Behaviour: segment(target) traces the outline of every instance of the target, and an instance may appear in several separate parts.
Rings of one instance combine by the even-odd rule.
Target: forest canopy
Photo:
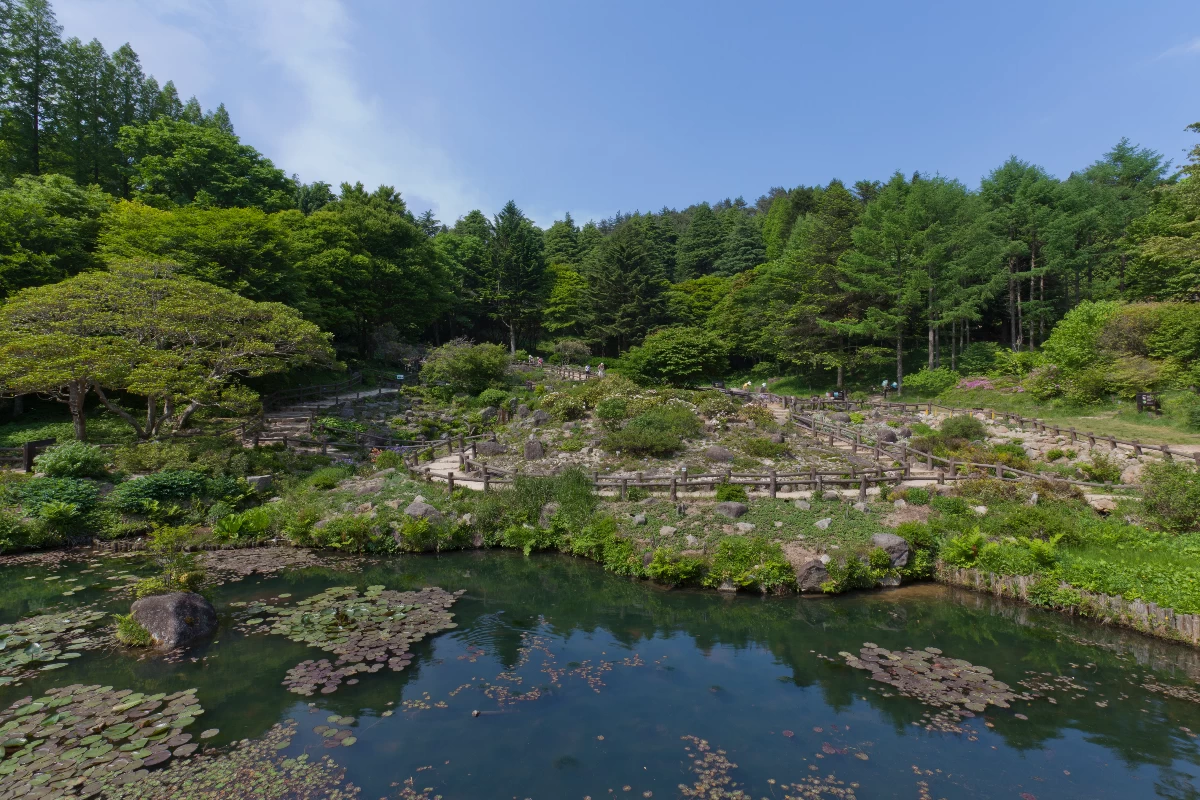
[[[98,40],[64,39],[49,0],[14,0],[1,6],[4,68],[0,75],[0,300],[127,262],[169,264],[177,277],[203,282],[256,303],[283,304],[331,336],[341,357],[367,360],[463,338],[542,354],[571,353],[624,361],[650,381],[702,381],[725,369],[767,375],[798,374],[838,386],[883,374],[900,384],[917,369],[970,372],[985,344],[1013,352],[1064,352],[1056,326],[1118,303],[1134,303],[1116,317],[1179,326],[1178,305],[1200,297],[1200,145],[1178,172],[1160,153],[1124,139],[1062,178],[1015,156],[968,183],[932,172],[834,180],[824,185],[770,188],[751,203],[740,197],[579,222],[568,214],[542,230],[511,200],[493,214],[474,209],[452,223],[410,208],[396,187],[301,182],[240,138],[225,106],[209,109],[145,72],[128,44],[108,53]],[[1198,380],[1174,354],[1150,371],[1131,359],[1156,357],[1103,343],[1104,369],[1177,383]],[[1066,394],[1086,394],[1078,377],[1046,382]]]

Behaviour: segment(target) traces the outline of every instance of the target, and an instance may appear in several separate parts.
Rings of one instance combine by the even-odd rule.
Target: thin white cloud
[[[322,180],[332,184],[361,181],[370,189],[385,183],[399,190],[415,213],[431,207],[439,218],[450,222],[474,208],[493,206],[463,178],[449,155],[422,130],[433,118],[437,108],[422,107],[420,97],[406,106],[374,97],[354,75],[360,61],[355,42],[354,6],[342,0],[56,0],[55,8],[66,35],[100,39],[110,51],[128,40],[142,58],[144,68],[162,81],[174,79],[183,98],[197,93],[206,109],[227,101],[242,140],[271,156],[277,165],[307,181]]]
[[[1158,57],[1160,58],[1173,58],[1200,54],[1200,37],[1197,37],[1186,43],[1172,47],[1162,52]]]

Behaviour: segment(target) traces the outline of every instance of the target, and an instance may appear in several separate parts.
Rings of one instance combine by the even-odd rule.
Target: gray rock
[[[912,438],[912,432],[910,428],[906,427],[901,427],[897,432],[900,438]]]
[[[906,508],[908,504],[904,499],[900,498],[893,502],[894,507],[898,510],[902,510]]]
[[[577,426],[575,422],[564,422],[562,425],[562,429],[565,431],[571,431],[575,430]]]
[[[706,448],[703,454],[706,459],[710,461],[721,462],[730,462],[734,458],[733,453],[726,448],[719,446],[711,446]]]
[[[746,522],[739,522],[735,524],[737,529],[741,534],[746,534],[752,532],[756,528],[755,524]]]
[[[783,435],[778,433],[768,435],[768,439],[772,442],[778,444],[782,444],[785,440]]]
[[[804,500],[799,500],[795,501],[795,508],[802,510],[811,510],[811,505],[808,501]]]
[[[269,475],[250,476],[245,479],[254,491],[261,493],[269,491],[273,488],[273,475]]]
[[[877,436],[878,441],[884,443],[895,443],[898,439],[896,432],[889,428],[884,428],[878,431]]]
[[[172,649],[212,634],[217,628],[217,615],[211,603],[199,594],[180,592],[149,596],[134,602],[130,612],[136,621],[149,631],[157,646]]]
[[[749,511],[748,507],[744,503],[730,501],[726,501],[716,505],[714,509],[716,513],[732,519],[737,519]]]
[[[339,416],[344,419],[353,419],[355,415],[353,407],[348,404],[346,404],[339,407],[338,412]]]
[[[645,551],[643,555],[642,562],[644,567],[648,566],[652,563],[653,559],[653,552],[649,551]]]
[[[781,521],[777,520],[774,523],[774,527],[778,528],[782,528],[785,524]]]
[[[480,413],[481,421],[486,424],[491,422],[499,415],[499,408],[492,406],[483,408]]]
[[[524,404],[520,404],[516,407],[515,412],[518,417],[519,418],[523,419],[531,415],[530,409],[528,405]]]
[[[814,526],[822,530],[826,530],[830,525],[832,521],[832,518],[824,518],[815,522]]]
[[[544,448],[541,442],[532,438],[524,441],[523,452],[525,460],[535,460],[543,458],[545,454]]]
[[[1034,506],[1038,505],[1039,497],[1039,492],[1033,492],[1026,502],[1027,505]]]
[[[700,541],[695,535],[688,534],[685,539],[686,544],[690,548],[694,548],[700,545]]]
[[[860,501],[853,503],[853,508],[857,511],[864,513],[869,513],[869,507],[867,503]]]
[[[849,414],[845,412],[835,412],[830,417],[833,422],[847,424],[851,422],[851,418]]]
[[[719,592],[727,592],[734,593],[738,591],[738,587],[729,580],[726,580],[717,587]]]
[[[659,534],[663,536],[673,536],[677,532],[677,528],[673,526],[667,526],[665,525],[660,527]]]
[[[900,568],[906,566],[909,560],[910,550],[908,542],[898,535],[889,533],[879,533],[872,536],[872,545],[882,549],[890,555],[892,568]]]
[[[549,414],[540,409],[534,412],[528,417],[534,426],[539,426],[549,422],[551,418]]]
[[[985,516],[988,512],[988,507],[983,505],[978,505],[971,508],[971,510],[977,515],[980,516]]]
[[[647,524],[647,517],[643,514],[637,514],[633,516],[632,521],[633,524],[639,526]]]
[[[877,586],[882,587],[897,587],[901,585],[901,578],[898,576],[885,576],[877,580]]]
[[[797,570],[797,582],[800,592],[821,592],[821,584],[831,579],[824,563],[819,559],[813,559],[800,566]]]
[[[363,482],[353,489],[356,496],[362,496],[370,494],[375,494],[382,490],[384,483],[382,478],[368,480]]]
[[[491,456],[504,454],[508,452],[508,448],[500,442],[486,440],[476,442],[476,454],[482,456]]]
[[[553,517],[560,510],[560,504],[556,502],[549,502],[542,506],[539,515],[539,527],[548,529],[551,525]]]
[[[459,523],[464,526],[469,527],[473,525],[475,521],[475,516],[471,513],[466,513],[459,519]]]
[[[441,522],[444,518],[443,514],[437,509],[431,505],[417,499],[403,510],[408,517],[416,519],[426,519],[432,523],[436,523]]]

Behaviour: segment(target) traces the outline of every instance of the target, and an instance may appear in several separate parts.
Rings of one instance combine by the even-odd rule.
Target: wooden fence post
[[[867,498],[867,492],[868,480],[866,475],[863,475],[860,480],[858,496],[860,502],[865,502]]]
[[[676,502],[678,498],[677,495],[677,481],[676,477],[672,476],[670,480],[669,498],[672,502]]]
[[[488,469],[486,465],[483,468],[483,473],[482,477],[483,483],[483,491],[487,493],[490,489],[490,477]]]
[[[776,498],[777,494],[777,474],[776,470],[772,469],[769,476],[769,492],[772,499]]]
[[[623,501],[627,499],[628,493],[628,478],[622,478],[620,488],[620,499]]]
[[[447,479],[448,491],[451,495],[454,490],[454,471],[452,470],[447,472]]]
[[[937,472],[937,485],[945,485],[945,471],[940,469]]]

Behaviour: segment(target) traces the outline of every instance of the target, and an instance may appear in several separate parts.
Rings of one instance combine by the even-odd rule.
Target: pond
[[[79,657],[0,690],[1,707],[72,684],[137,691],[197,721],[186,729],[215,753],[171,759],[225,778],[221,797],[256,797],[254,759],[274,763],[280,786],[301,796],[496,798],[709,797],[788,798],[1067,798],[1196,797],[1200,773],[1200,694],[1190,688],[1200,663],[1194,650],[932,584],[832,598],[767,598],[665,590],[605,573],[589,561],[488,551],[349,562],[226,581],[212,591],[222,626],[213,642],[165,657],[110,647],[82,647]],[[290,668],[331,655],[248,621],[262,601],[279,610],[338,586],[407,591],[433,586],[461,594],[450,608],[455,626],[412,643],[410,660],[398,671],[361,672],[327,693],[297,694],[282,684]],[[0,624],[80,606],[123,612],[129,602],[107,591],[141,569],[136,558],[3,567]],[[970,682],[996,701],[974,713],[960,703]],[[155,784],[133,782],[122,797],[171,796]],[[15,789],[0,760],[0,798]],[[98,692],[75,688],[76,701]],[[151,778],[168,767],[147,765]]]

